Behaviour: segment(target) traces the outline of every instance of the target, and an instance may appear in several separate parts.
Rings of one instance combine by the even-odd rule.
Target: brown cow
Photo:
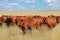
[[[58,23],[60,23],[60,16],[55,16],[57,20]]]
[[[10,16],[12,23],[10,24],[14,25],[16,22],[17,17],[15,16]]]
[[[55,27],[57,23],[57,21],[55,17],[51,15],[52,16],[48,16],[45,21],[45,22],[48,26],[50,30],[51,29]]]
[[[15,16],[8,16],[8,17],[5,22],[5,24],[6,22],[8,26],[11,25],[17,24],[16,23],[16,21],[17,17]]]
[[[30,20],[32,20],[30,24],[32,27],[40,30],[40,26],[44,23],[44,17],[42,16],[35,16]]]
[[[30,21],[29,17],[23,16],[24,17],[19,17],[19,19],[18,24],[21,29],[22,29],[23,33],[24,34],[25,34],[27,30],[31,30],[30,25],[29,27]]]
[[[0,16],[2,17],[2,21],[5,22],[5,20],[6,20],[8,16],[6,15],[2,15],[4,16]]]
[[[19,24],[21,20],[21,17],[23,16],[15,16],[18,17],[16,19],[16,23],[19,27],[20,24]]]
[[[5,21],[6,25],[9,27],[11,25],[12,21],[12,19],[8,16],[6,20]]]

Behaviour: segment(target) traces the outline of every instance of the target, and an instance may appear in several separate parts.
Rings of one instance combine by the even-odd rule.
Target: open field
[[[36,15],[47,16],[52,14],[55,15],[60,15],[60,11],[59,10],[55,11],[57,10],[53,11],[52,10],[50,11],[45,10],[47,11],[21,11],[23,10],[19,11],[13,11],[9,10],[11,11],[0,11],[0,15],[4,15],[2,14],[7,15]]]
[[[9,28],[3,23],[2,29],[1,27],[0,30],[0,40],[60,40],[60,24],[57,24],[55,28],[51,30],[47,30],[49,29],[45,26],[43,26],[42,30],[40,32],[36,30],[33,30],[31,34],[29,32],[25,35],[22,34],[22,31],[17,27],[19,26],[13,25],[15,26],[10,26]],[[33,15],[31,16],[36,15],[47,16],[52,14],[55,15],[60,15],[60,11],[0,11],[0,16],[3,15]]]

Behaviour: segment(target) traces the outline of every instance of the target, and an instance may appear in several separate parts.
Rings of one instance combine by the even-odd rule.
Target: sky
[[[0,10],[60,10],[60,0],[0,0]]]

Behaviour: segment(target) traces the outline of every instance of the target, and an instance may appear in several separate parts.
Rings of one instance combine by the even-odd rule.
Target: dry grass
[[[36,11],[25,11],[19,10],[21,11],[0,11],[0,15],[4,15],[2,14],[7,15],[33,15],[31,16],[36,15],[47,16],[52,14],[55,15],[60,15],[60,10],[55,11],[57,10],[53,11],[38,11],[40,10]]]
[[[8,28],[4,23],[1,30],[1,27],[0,30],[0,40],[60,40],[60,24],[59,24],[53,29],[49,31],[47,27],[45,26],[43,26],[41,31],[40,32],[36,30],[33,30],[31,35],[29,32],[25,35],[22,34],[22,31],[17,27],[19,26],[14,25],[16,26],[11,26]],[[10,15],[32,15],[33,12],[33,16],[34,15],[38,14],[37,15],[47,16],[51,14],[56,15],[60,15],[60,11],[0,11],[0,14],[3,15],[3,14]]]

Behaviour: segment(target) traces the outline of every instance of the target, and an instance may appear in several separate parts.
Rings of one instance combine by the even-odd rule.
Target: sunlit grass
[[[22,31],[17,27],[19,26],[14,25],[16,26],[11,26],[8,28],[4,23],[1,30],[1,27],[0,30],[0,40],[60,40],[60,30],[59,32],[60,29],[59,28],[60,24],[56,26],[53,30],[47,31],[46,30],[46,29],[49,30],[46,28],[42,28],[41,32],[40,32],[37,30],[33,30],[31,35],[29,32],[25,35],[22,34]]]

